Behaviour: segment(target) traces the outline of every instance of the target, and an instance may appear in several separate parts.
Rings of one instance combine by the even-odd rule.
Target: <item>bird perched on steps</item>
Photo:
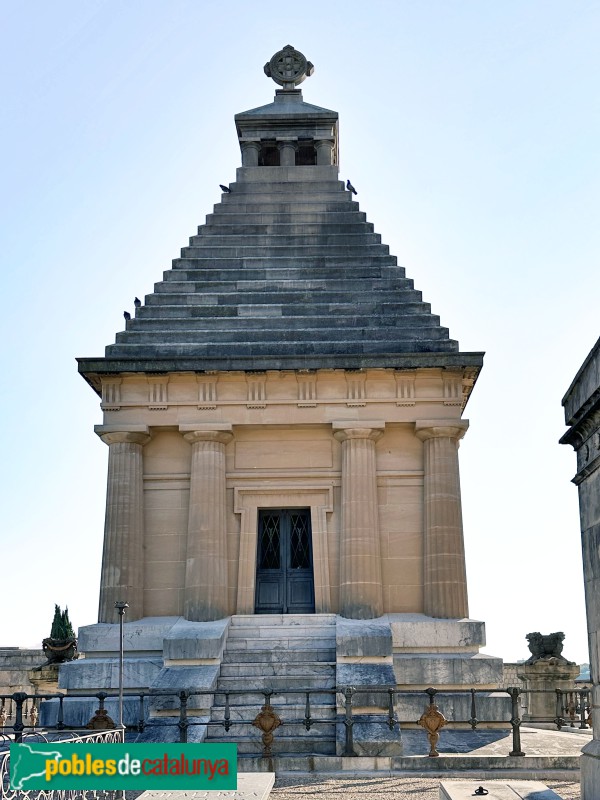
[[[231,189],[228,187],[221,184],[219,184],[219,185],[221,189],[224,193],[231,193]]]
[[[346,189],[352,193],[352,194],[357,195],[357,191],[356,190],[351,183],[350,180],[347,180],[346,187]]]
[[[134,303],[135,308],[140,308],[142,304],[139,298],[135,296]]]
[[[124,311],[123,314],[125,321],[127,321],[131,320],[131,315],[128,311]]]

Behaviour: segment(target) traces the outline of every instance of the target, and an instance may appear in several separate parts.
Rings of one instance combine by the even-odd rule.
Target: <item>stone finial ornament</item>
[[[563,643],[565,636],[564,632],[555,632],[547,635],[543,635],[539,632],[531,632],[526,635],[529,649],[532,655],[525,663],[532,664],[540,660],[544,660],[555,659],[561,663],[572,664],[562,655]]]
[[[287,91],[293,90],[308,77],[312,76],[314,72],[314,65],[307,60],[305,56],[291,45],[286,45],[284,48],[273,55],[269,62],[264,65],[264,73]]]

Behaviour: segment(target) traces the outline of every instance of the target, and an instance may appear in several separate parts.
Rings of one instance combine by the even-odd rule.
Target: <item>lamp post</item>
[[[123,732],[123,687],[124,665],[124,620],[125,610],[129,607],[127,602],[123,601],[115,601],[115,607],[119,614],[119,705],[118,714],[119,726]]]

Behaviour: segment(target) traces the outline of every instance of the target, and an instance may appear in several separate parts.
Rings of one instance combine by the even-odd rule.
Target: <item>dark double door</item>
[[[313,613],[315,609],[314,598],[314,575],[313,571],[310,509],[259,510],[255,613]]]

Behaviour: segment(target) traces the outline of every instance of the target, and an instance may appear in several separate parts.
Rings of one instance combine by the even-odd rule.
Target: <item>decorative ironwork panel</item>
[[[281,548],[280,525],[280,519],[279,515],[262,515],[262,527],[260,541],[260,552],[259,569],[281,569]]]
[[[297,514],[292,513],[290,516],[290,567],[293,569],[307,569],[311,568],[309,530],[309,522],[307,513]]]

